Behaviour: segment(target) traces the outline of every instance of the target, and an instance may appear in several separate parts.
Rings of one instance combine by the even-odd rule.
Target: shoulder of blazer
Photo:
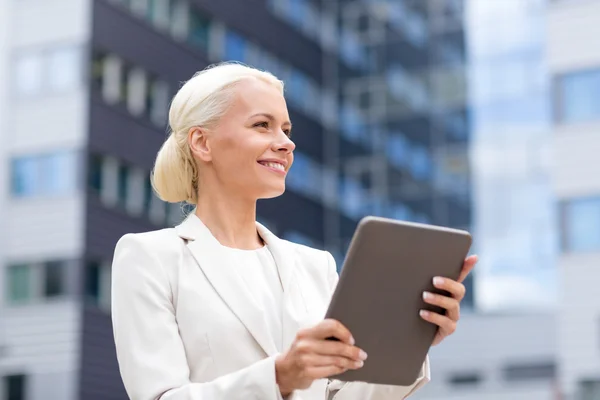
[[[137,246],[160,260],[172,260],[179,257],[185,244],[183,240],[178,236],[174,228],[163,229],[138,233],[129,233],[121,237],[117,244],[117,248],[122,245],[133,244]]]

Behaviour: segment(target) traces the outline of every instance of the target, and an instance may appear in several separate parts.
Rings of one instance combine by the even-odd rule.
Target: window
[[[89,158],[88,167],[88,186],[99,194],[102,190],[102,186],[103,178],[102,180],[103,158],[97,155],[93,155]]]
[[[46,91],[50,93],[60,92],[78,87],[81,82],[81,73],[83,64],[83,60],[80,46],[73,46],[71,45],[48,49],[43,51],[37,50],[25,50],[23,53],[16,56],[14,76],[15,86],[16,93],[21,96],[36,96]]]
[[[523,381],[540,379],[553,380],[556,375],[556,367],[554,362],[542,362],[544,363],[533,364],[513,365],[505,367],[503,371],[504,378],[508,381]]]
[[[479,384],[482,380],[481,376],[476,373],[464,373],[462,374],[457,374],[453,376],[449,380],[450,384],[454,386],[469,386]]]
[[[209,40],[210,24],[210,20],[196,10],[191,9],[189,15],[188,42],[193,45],[198,47],[204,50],[208,50]]]
[[[29,53],[27,54],[20,55],[16,58],[15,69],[15,78],[16,92],[20,95],[24,95],[26,96],[38,94],[42,90],[43,82],[43,59],[41,54],[37,53]]]
[[[7,300],[11,303],[23,303],[29,301],[33,297],[31,281],[32,283],[32,266],[25,264],[19,264],[15,265],[9,265],[7,268],[7,273],[8,275],[6,292],[7,294]]]
[[[425,147],[417,146],[413,146],[412,150],[411,159],[411,170],[415,178],[421,180],[425,180],[431,176],[432,168],[432,162],[428,152]]]
[[[129,179],[130,172],[129,167],[121,164],[118,169],[118,201],[124,208],[127,203]]]
[[[323,196],[323,167],[306,155],[300,152],[295,152],[294,163],[287,176],[286,183],[293,189],[302,193],[306,196],[322,200]]]
[[[579,381],[579,388],[578,399],[583,400],[597,400],[600,396],[600,380],[594,379],[590,379],[586,380]]]
[[[225,57],[227,60],[244,62],[246,57],[246,40],[238,34],[231,31],[227,31],[225,38]]]
[[[41,183],[44,194],[54,194],[69,193],[76,189],[77,175],[77,166],[78,162],[76,153],[72,152],[60,152],[42,156],[39,160],[40,164],[40,174],[43,178]]]
[[[15,196],[26,197],[34,195],[37,189],[38,167],[36,157],[27,156],[25,157],[20,157],[12,161],[11,169],[12,169],[11,183],[12,187],[11,191]]]
[[[596,70],[572,73],[563,76],[558,79],[558,101],[559,115],[562,122],[570,123],[581,122],[587,122],[600,119],[600,69]]]
[[[13,195],[17,197],[28,197],[44,195],[57,195],[70,193],[77,188],[77,170],[78,159],[76,153],[67,151],[33,156],[24,156],[13,159],[11,163],[11,190]]]
[[[410,148],[410,144],[406,136],[400,133],[391,133],[386,147],[386,151],[388,159],[392,162],[392,164],[400,168],[405,167],[409,164],[411,151]]]
[[[86,296],[91,303],[106,310],[110,309],[110,263],[103,263],[96,261],[88,261],[86,268],[86,277],[85,290]]]
[[[78,86],[81,82],[82,60],[82,55],[78,47],[66,47],[58,49],[49,53],[48,67],[49,81],[50,89],[54,91],[62,91],[71,89]]]
[[[1,398],[8,400],[25,400],[27,397],[26,388],[26,384],[27,380],[25,375],[10,375],[4,377],[4,392]]]
[[[565,225],[563,243],[567,251],[578,252],[596,251],[600,249],[600,198],[586,198],[582,199],[575,199],[567,202],[563,205],[564,221]]]
[[[57,296],[61,295],[65,293],[64,277],[65,267],[65,263],[60,261],[51,261],[45,263],[44,266],[45,279],[44,280],[44,296],[48,298]]]
[[[146,109],[149,115],[150,120],[157,126],[162,127],[166,126],[167,122],[167,116],[169,105],[169,88],[168,84],[155,78],[151,78],[148,84],[149,86],[147,92]]]

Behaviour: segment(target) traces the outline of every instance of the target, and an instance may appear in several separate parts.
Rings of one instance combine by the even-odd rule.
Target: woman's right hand
[[[354,340],[349,330],[338,321],[331,319],[326,319],[315,326],[298,332],[294,341],[286,353],[279,356],[275,361],[276,380],[282,395],[286,396],[295,390],[308,388],[314,380],[320,379],[341,373],[349,369],[360,369],[367,356],[365,352],[354,345]],[[326,340],[331,337],[335,337],[340,340]]]

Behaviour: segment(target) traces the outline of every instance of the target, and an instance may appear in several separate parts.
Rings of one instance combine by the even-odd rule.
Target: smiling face
[[[257,79],[247,79],[237,84],[233,101],[214,129],[208,130],[194,129],[190,131],[190,146],[193,154],[200,163],[199,167],[201,191],[211,189],[210,184],[218,184],[228,192],[249,199],[271,198],[281,195],[285,189],[285,177],[292,164],[295,145],[290,139],[291,126],[285,100],[280,90],[272,85]]]

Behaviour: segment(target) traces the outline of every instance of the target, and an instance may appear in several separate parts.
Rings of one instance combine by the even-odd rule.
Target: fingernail
[[[422,317],[427,317],[429,314],[429,312],[425,310],[420,310],[420,312],[419,312]]]
[[[362,361],[366,360],[368,356],[366,352],[362,350],[360,350],[359,353],[359,359]]]
[[[350,340],[350,345],[354,345],[355,344],[355,340],[351,335],[349,342]]]
[[[356,369],[357,368],[359,368],[363,367],[364,363],[363,361],[359,361],[355,362]]]
[[[429,292],[425,291],[424,293],[423,291],[423,299],[429,299],[433,297],[433,295]]]
[[[442,285],[444,283],[444,279],[440,277],[435,277],[433,280],[434,285]]]

